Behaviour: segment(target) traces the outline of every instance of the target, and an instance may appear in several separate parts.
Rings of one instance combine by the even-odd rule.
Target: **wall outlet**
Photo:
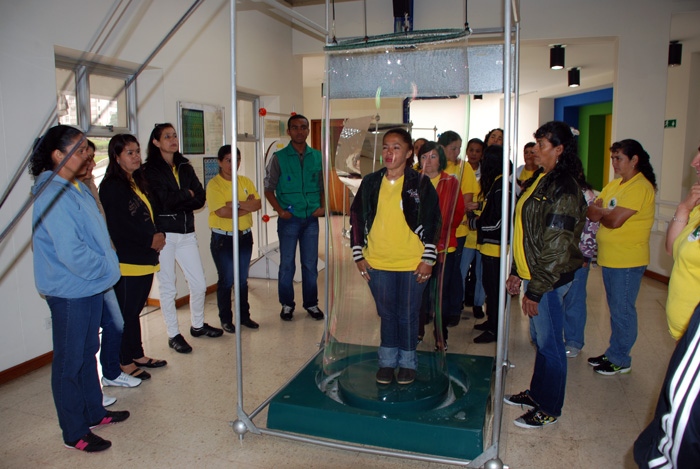
[[[50,330],[52,327],[52,321],[51,317],[46,317],[45,320],[44,325],[46,330]]]

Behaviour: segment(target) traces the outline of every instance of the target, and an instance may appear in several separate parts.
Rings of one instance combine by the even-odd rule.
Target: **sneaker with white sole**
[[[532,409],[513,421],[516,426],[523,428],[540,428],[557,422],[557,417],[550,416],[538,409]]]
[[[512,395],[508,395],[504,396],[504,403],[515,406],[519,406],[524,409],[533,409],[538,407],[536,403],[532,399],[529,395],[529,391],[526,390],[518,394]]]
[[[111,442],[100,437],[90,432],[89,432],[78,440],[71,442],[64,442],[65,448],[74,449],[90,453],[103,451],[111,447]]]
[[[108,407],[116,403],[117,399],[117,398],[110,396],[103,395],[103,407]]]
[[[141,379],[130,375],[122,371],[118,377],[112,380],[108,379],[103,376],[101,381],[103,386],[125,387],[130,388],[136,387],[140,385],[142,381]]]
[[[575,347],[571,346],[566,346],[565,348],[566,352],[566,356],[569,358],[574,358],[578,356],[580,354],[581,350]]]
[[[587,361],[589,365],[596,367],[609,360],[607,358],[604,354],[599,356],[589,358]]]
[[[597,373],[604,375],[627,374],[631,372],[631,366],[618,366],[607,360],[606,361],[595,367],[594,370]]]

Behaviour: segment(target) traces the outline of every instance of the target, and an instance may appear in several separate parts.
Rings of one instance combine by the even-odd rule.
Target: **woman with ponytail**
[[[588,209],[588,218],[593,222],[601,221],[597,235],[598,249],[598,263],[602,268],[603,279],[611,318],[611,331],[610,345],[603,355],[589,358],[588,362],[596,372],[605,375],[631,372],[630,352],[637,338],[637,313],[635,305],[642,278],[650,257],[649,241],[655,213],[655,200],[656,180],[649,156],[640,143],[630,138],[614,143],[611,148],[611,159],[615,174],[620,176],[606,185],[598,198]]]

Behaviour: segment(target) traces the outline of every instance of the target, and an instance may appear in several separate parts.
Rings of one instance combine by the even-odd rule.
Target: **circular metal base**
[[[338,379],[338,387],[340,396],[343,402],[350,406],[366,410],[388,413],[428,410],[438,407],[447,397],[450,383],[448,375],[419,364],[415,381],[407,385],[400,385],[395,380],[385,385],[377,383],[376,374],[378,369],[377,360],[373,359],[355,363],[347,367],[340,375]]]

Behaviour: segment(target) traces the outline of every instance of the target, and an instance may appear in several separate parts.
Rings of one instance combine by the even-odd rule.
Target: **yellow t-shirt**
[[[642,173],[638,173],[625,184],[621,184],[622,178],[615,179],[606,185],[598,198],[603,199],[603,207],[607,208],[622,207],[637,211],[621,227],[614,229],[607,228],[601,223],[596,239],[598,244],[598,264],[605,267],[618,268],[626,268],[644,266],[649,265],[649,244],[650,232],[654,221],[655,207],[655,193],[653,187]]]
[[[674,263],[669,283],[666,307],[666,311],[669,330],[674,339],[679,340],[685,332],[691,317],[700,300],[700,207],[696,207],[690,214],[688,223],[675,240],[673,246],[673,255]]]
[[[522,194],[516,205],[515,214],[515,219],[513,237],[514,258],[518,275],[522,279],[531,280],[531,275],[527,262],[524,249],[524,234],[522,226],[522,211],[524,203],[532,194],[540,182],[545,173],[541,173],[535,181]]]
[[[210,228],[216,228],[225,231],[231,232],[233,229],[233,220],[230,218],[223,218],[216,215],[216,210],[226,206],[227,202],[231,201],[232,197],[232,182],[226,180],[219,174],[207,183],[206,194],[207,203],[210,212],[208,220]],[[244,176],[238,174],[238,201],[246,201],[249,195],[253,194],[256,200],[260,198],[251,180]],[[253,223],[252,214],[250,213],[239,217],[239,230],[243,231],[251,228]]]
[[[154,273],[160,270],[159,264],[155,265],[140,265],[121,263],[119,265],[122,276],[142,276]],[[152,207],[146,196],[140,190],[132,180],[132,190],[143,200],[147,207],[152,221],[153,221],[153,212]]]
[[[522,182],[526,181],[531,178],[534,174],[536,170],[531,171],[524,168],[523,168],[518,179],[518,180]]]
[[[391,181],[383,177],[379,194],[377,211],[371,228],[367,238],[367,246],[363,248],[363,255],[372,268],[380,270],[393,271],[414,271],[421,261],[424,247],[418,236],[407,225],[403,212],[401,193],[404,177]]]
[[[467,226],[468,231],[467,233],[464,248],[477,249],[477,230],[469,230]],[[480,180],[477,183],[477,191],[474,195],[473,201],[482,202],[484,199],[480,192]],[[474,214],[480,217],[482,210],[474,210]]]
[[[479,185],[473,170],[466,160],[463,165],[461,184],[461,189],[463,196],[470,193],[473,194],[475,199],[480,189]],[[460,162],[452,162],[448,161],[444,172],[458,177],[459,166]],[[467,224],[460,224],[456,231],[456,238],[467,236],[469,230]],[[463,223],[467,220],[466,213],[462,221]]]

